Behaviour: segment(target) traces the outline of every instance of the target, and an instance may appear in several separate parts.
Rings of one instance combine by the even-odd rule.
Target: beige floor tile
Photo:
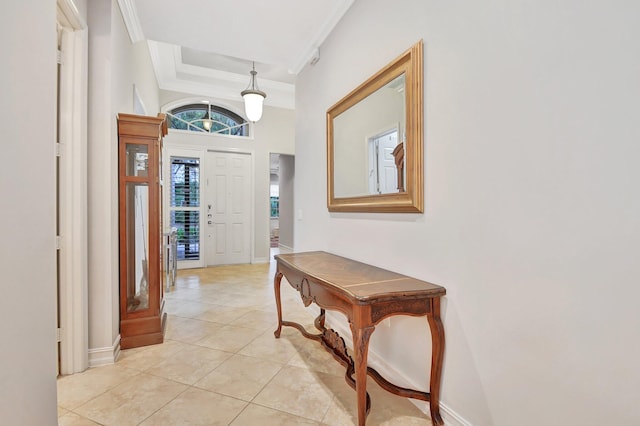
[[[131,349],[121,351],[119,358],[116,365],[133,369],[143,371],[158,364],[167,359],[171,358],[176,353],[188,346],[184,343],[168,340],[161,344],[147,346]]]
[[[100,426],[100,424],[92,421],[86,418],[72,412],[68,412],[67,414],[58,418],[58,426]]]
[[[207,304],[193,301],[181,300],[167,300],[165,304],[165,312],[169,315],[173,315],[181,317],[190,318],[195,318],[204,312],[207,308]]]
[[[303,344],[295,343],[297,350],[293,357],[289,360],[288,365],[304,368],[340,377],[344,377],[346,368],[341,364],[318,342],[303,338]]]
[[[193,286],[190,288],[183,287],[178,289],[174,289],[165,293],[164,295],[166,303],[174,303],[174,301],[194,301],[202,304],[202,300],[201,300],[203,293],[202,287],[198,284],[197,286]]]
[[[136,425],[154,413],[185,390],[187,386],[173,381],[143,373],[141,373],[126,382],[112,389],[74,410],[78,414],[104,425],[115,425],[119,426]]]
[[[333,394],[326,384],[327,381],[339,379],[322,373],[313,372],[309,370],[290,366],[285,366],[265,387],[254,399],[253,403],[317,421],[322,420],[333,399]]]
[[[253,426],[257,425],[264,426],[303,426],[307,425],[311,426],[315,425],[319,425],[319,423],[305,418],[253,404],[250,404],[231,424],[231,426]]]
[[[139,425],[144,426],[165,426],[200,425],[204,426],[215,425],[228,425],[245,407],[248,403],[236,399],[199,389],[191,388],[170,402]]]
[[[197,345],[219,350],[231,352],[236,352],[248,344],[261,334],[261,332],[253,329],[228,325],[225,325],[202,339],[196,342]]]
[[[372,408],[369,417],[372,424],[377,424],[385,426],[391,426],[399,424],[411,426],[412,425],[424,425],[430,423],[430,418],[413,404],[409,399],[392,394],[379,387],[371,378],[368,382],[368,387],[372,400]],[[355,392],[353,396],[355,399]]]
[[[231,322],[230,324],[254,329],[262,331],[275,330],[277,326],[277,316],[275,312],[260,310],[253,310],[243,314],[243,315]]]
[[[169,315],[167,318],[167,329],[165,333],[165,340],[173,340],[185,343],[194,343],[222,327],[222,324],[214,323],[197,319],[185,318]]]
[[[280,338],[276,339],[271,330],[265,332],[258,337],[239,351],[240,354],[273,361],[285,364],[297,353],[297,349],[289,337],[295,333],[299,334],[297,330],[289,329],[291,330],[283,330]]]
[[[198,346],[188,346],[176,353],[170,358],[145,371],[148,373],[189,385],[193,384],[208,374],[230,357],[231,353],[216,350]]]
[[[260,359],[236,354],[227,360],[206,376],[195,384],[196,387],[202,388],[247,401],[251,401],[276,374],[284,366],[282,364]]]
[[[241,317],[245,314],[244,309],[216,304],[211,304],[200,314],[196,318],[200,320],[218,323],[221,324],[231,324],[235,320]]]
[[[402,425],[421,425],[430,424],[430,419],[407,399],[392,394],[379,387],[370,377],[366,386],[371,398],[371,409],[367,419],[368,424],[389,426]],[[322,425],[337,426],[346,426],[357,425],[357,404],[355,391],[342,380],[342,382],[326,382],[334,396],[330,406],[325,416],[322,420]]]
[[[247,294],[218,294],[215,298],[215,303],[219,305],[238,308],[242,308],[248,310],[258,309],[264,305],[265,300],[261,299],[256,299],[246,295]]]
[[[158,425],[214,424],[239,426],[246,425],[323,425],[335,426],[356,424],[355,392],[344,382],[344,368],[316,342],[306,339],[295,329],[285,326],[279,339],[273,336],[277,321],[272,281],[275,270],[272,265],[235,265],[179,271],[177,285],[165,293],[168,315],[164,344],[124,350],[115,366],[97,368],[58,379],[59,419],[60,425],[127,425],[131,424]],[[428,417],[407,400],[388,393],[369,380],[368,386],[373,402],[367,425],[398,425],[429,424]],[[304,307],[296,290],[283,279],[282,292],[284,319],[301,323],[312,333],[317,333],[312,323],[319,310],[315,306]]]
[[[124,382],[138,373],[136,371],[116,365],[111,365],[102,367],[89,369],[82,373],[60,377],[57,381],[57,385],[58,405],[64,409],[72,410],[87,402],[108,390]]]

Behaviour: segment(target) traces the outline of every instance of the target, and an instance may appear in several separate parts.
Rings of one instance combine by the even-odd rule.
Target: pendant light
[[[252,122],[256,122],[260,120],[263,110],[263,102],[266,97],[266,93],[258,89],[256,82],[256,77],[257,73],[255,70],[255,62],[252,63],[253,68],[250,73],[251,77],[249,85],[245,90],[241,92],[241,96],[244,98],[245,106],[245,112],[248,120]]]
[[[211,103],[207,102],[207,112],[206,116],[202,120],[203,125],[204,129],[208,132],[210,132],[213,122],[212,118],[211,120],[211,115],[210,104]]]

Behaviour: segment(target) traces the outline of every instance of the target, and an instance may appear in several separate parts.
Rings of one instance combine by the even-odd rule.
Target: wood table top
[[[421,298],[440,297],[446,294],[446,289],[440,286],[336,255],[321,251],[280,254],[275,256],[275,260],[319,281],[342,291],[352,298],[362,302],[371,302],[391,299],[399,297],[410,298]]]

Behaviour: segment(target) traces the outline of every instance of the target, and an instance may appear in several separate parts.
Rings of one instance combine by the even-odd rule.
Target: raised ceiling
[[[159,0],[119,0],[127,28],[133,42],[147,40],[160,89],[229,100],[241,101],[240,92],[248,86],[251,62],[255,61],[259,88],[268,93],[264,104],[293,109],[295,76],[318,54],[318,48],[355,0],[183,0],[179,1]]]

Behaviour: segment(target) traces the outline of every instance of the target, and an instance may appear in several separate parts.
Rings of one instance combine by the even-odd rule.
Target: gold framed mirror
[[[423,44],[421,40],[334,105],[327,112],[327,158],[328,210],[334,212],[406,212],[423,213]]]

